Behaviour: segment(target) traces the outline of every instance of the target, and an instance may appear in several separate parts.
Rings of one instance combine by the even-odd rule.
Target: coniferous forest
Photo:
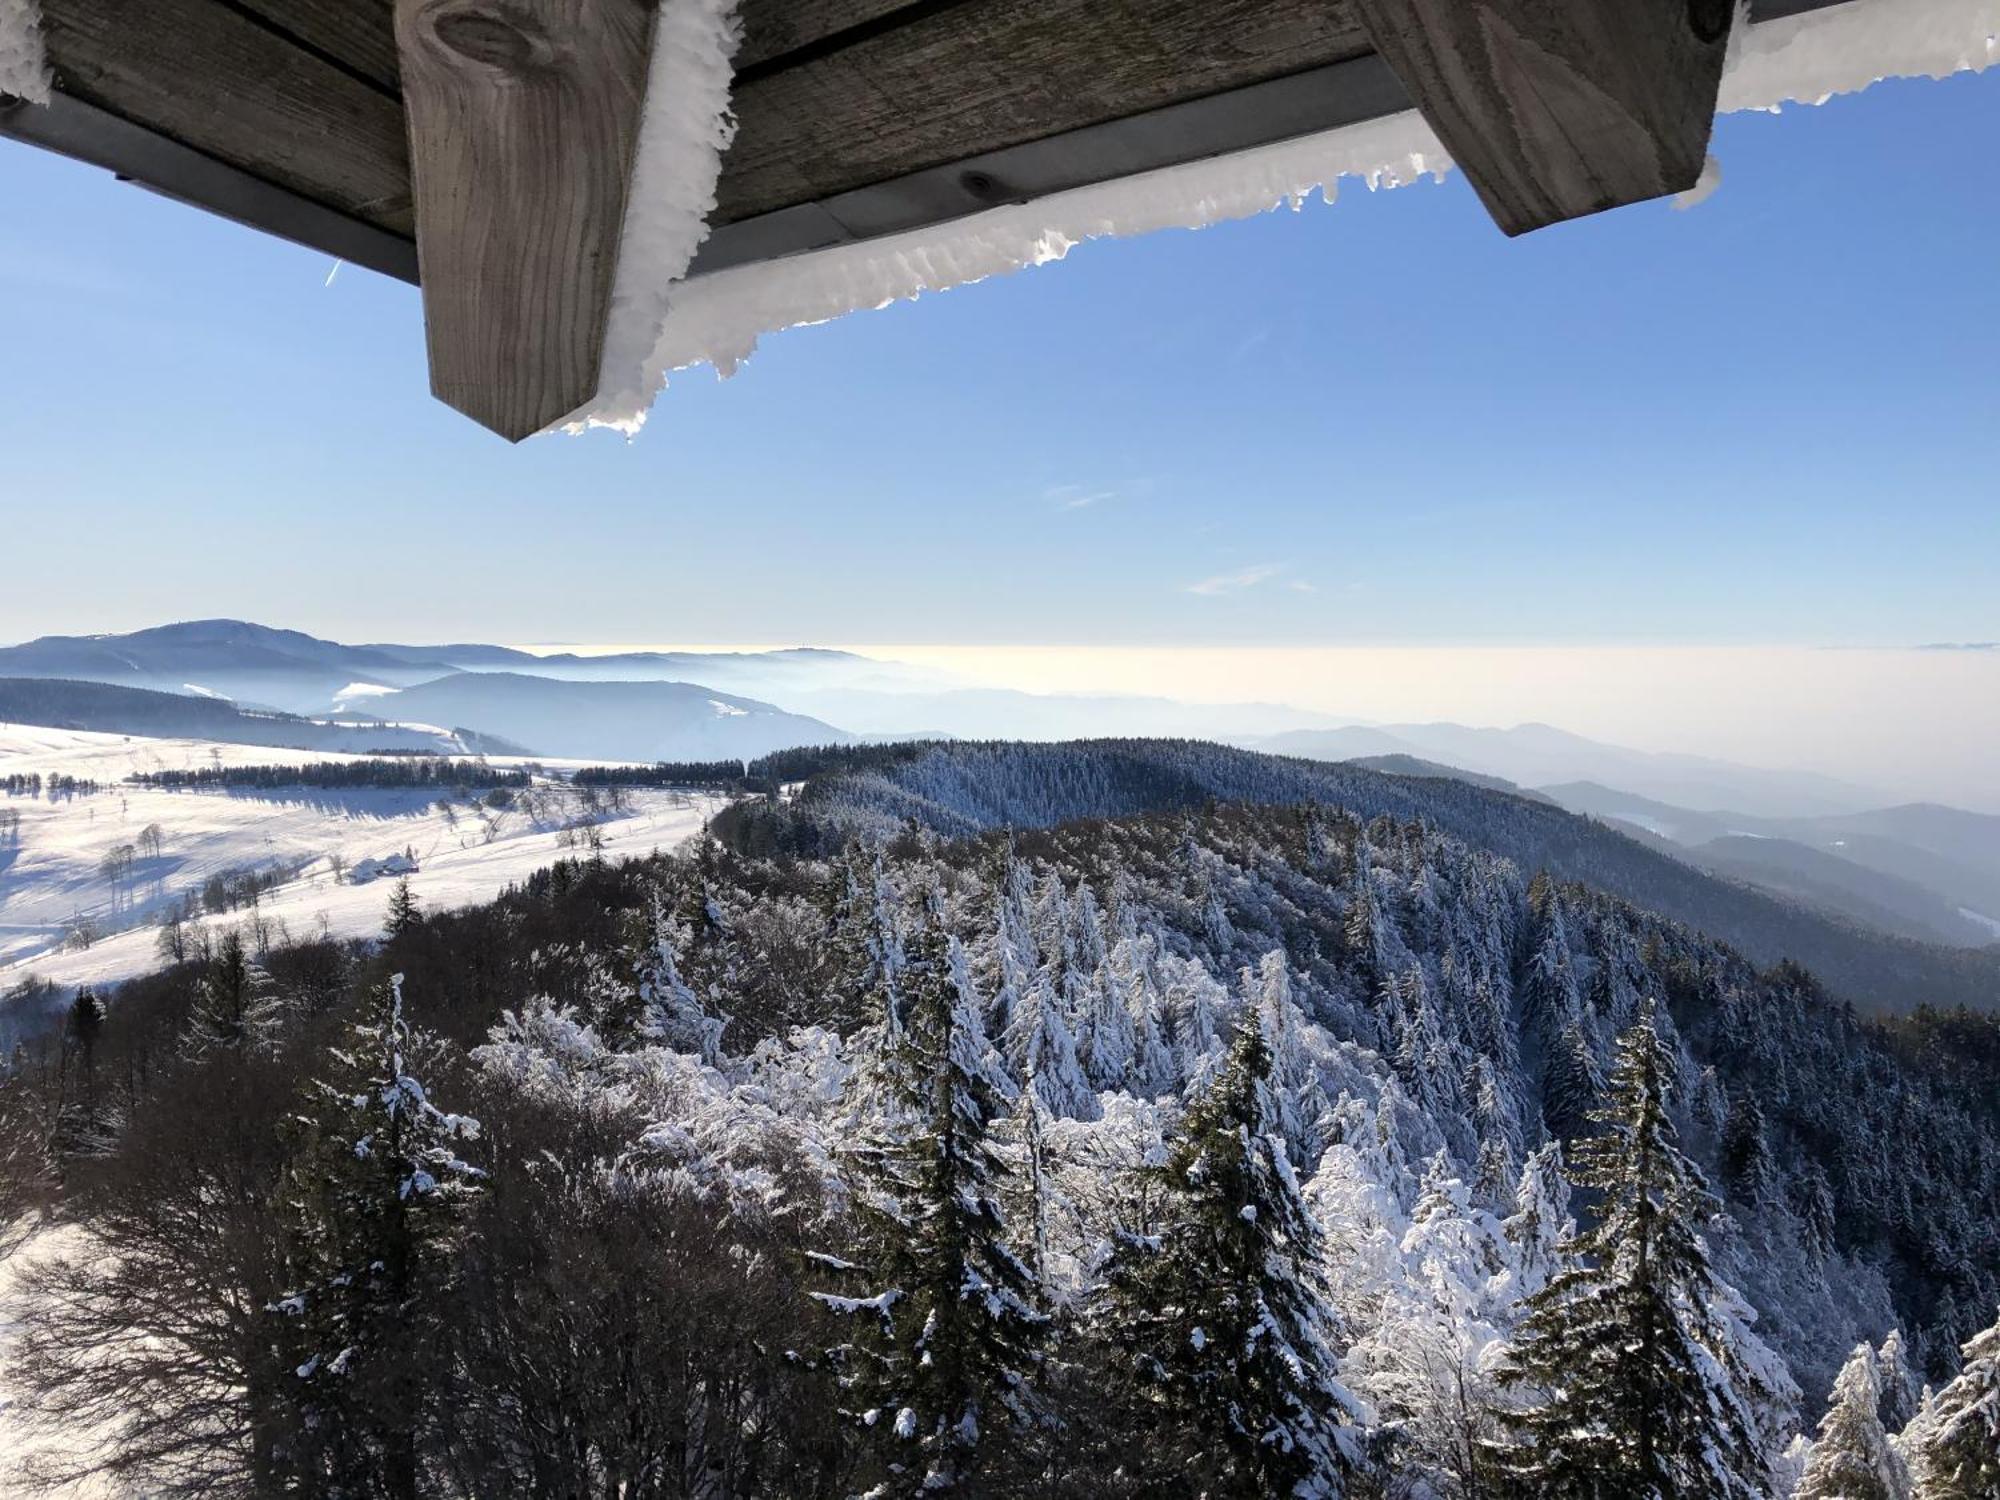
[[[1962,1008],[1869,1020],[1797,962],[1758,962],[1664,915],[1520,859],[1542,812],[1403,777],[1300,788],[1282,761],[1233,793],[1184,746],[1168,780],[1110,751],[917,761],[824,770],[795,794],[739,805],[682,853],[557,864],[489,906],[442,913],[399,898],[377,943],[256,945],[219,922],[191,933],[183,962],[105,995],[84,991],[20,1044],[0,1096],[16,1342],[14,1409],[48,1478],[95,1470],[138,1494],[345,1496],[1187,1496],[1994,1499],[2000,1486],[2000,1023]]]

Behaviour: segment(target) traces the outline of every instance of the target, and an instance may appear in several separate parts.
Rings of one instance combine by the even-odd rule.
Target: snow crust
[[[1853,0],[1739,29],[1718,102],[1719,112],[1777,111],[1786,103],[1822,104],[1835,95],[1857,92],[1889,78],[1945,78],[1962,71],[1982,71],[2000,59],[2000,0]]]
[[[0,95],[12,95],[35,103],[46,104],[49,98],[50,83],[41,34],[39,0],[0,0]]]
[[[707,363],[726,379],[750,356],[762,334],[817,323],[1061,259],[1079,243],[1174,228],[1198,228],[1303,203],[1316,190],[1332,204],[1341,178],[1361,178],[1371,190],[1444,176],[1452,163],[1415,111],[989,210],[922,229],[679,280],[707,230],[694,220],[712,205],[718,159],[734,128],[726,113],[726,58],[736,36],[727,0],[668,0],[661,21],[709,40],[657,50],[627,245],[606,352],[604,390],[567,428],[603,426],[634,435],[670,372]],[[1795,16],[1738,28],[1719,102],[1720,112],[1774,111],[1791,102],[1817,103],[1891,77],[1944,77],[2000,60],[2000,0],[1852,0]],[[1711,161],[1700,183],[1675,204],[1691,208],[1720,183],[1720,167]],[[692,80],[679,104],[672,87],[663,87],[662,72]]]
[[[1441,180],[1451,161],[1422,117],[1412,111],[1290,141],[1084,187],[912,231],[694,277],[674,289],[635,404],[600,400],[586,422],[635,434],[668,372],[706,362],[725,377],[734,373],[766,332],[815,323],[1061,259],[1076,245],[1098,238],[1132,236],[1172,227],[1193,228],[1253,216],[1289,203],[1296,210],[1316,190],[1332,204],[1341,178],[1360,178],[1371,190],[1409,184],[1426,175]]]
[[[663,0],[659,7],[643,112],[601,364],[599,393],[570,429],[597,424],[636,428],[660,383],[649,375],[649,356],[661,338],[672,286],[684,276],[708,230],[723,154],[737,128],[728,107],[733,57],[741,39],[736,0]]]

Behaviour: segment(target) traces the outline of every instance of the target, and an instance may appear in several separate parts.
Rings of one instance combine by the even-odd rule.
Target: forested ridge
[[[108,1436],[86,1453],[136,1484],[195,1493],[354,1495],[1784,1495],[1991,1496],[2000,1279],[2000,1024],[1967,1011],[1865,1021],[1794,963],[1762,968],[1694,929],[1468,842],[1440,814],[1271,795],[1264,806],[1214,800],[1212,776],[1119,817],[1060,821],[1046,774],[1010,783],[997,766],[984,821],[1043,797],[1012,833],[948,820],[965,781],[879,787],[838,775],[724,821],[729,840],[633,863],[564,862],[485,908],[427,914],[401,894],[380,945],[250,948],[219,924],[191,935],[190,960],[108,996],[86,994],[19,1052],[0,1099],[13,1206],[69,1226],[20,1253],[18,1414]],[[1157,767],[1061,750],[1062,796],[1083,803]],[[1380,777],[1354,783],[1374,800],[1431,793]]]
[[[878,836],[914,821],[949,838],[1004,826],[1043,826],[1073,819],[1202,806],[1216,800],[1292,804],[1319,801],[1363,814],[1421,819],[1473,845],[1504,854],[1527,870],[1546,869],[1686,922],[1767,964],[1786,957],[1807,965],[1830,990],[1871,1012],[1909,1011],[1922,1004],[2000,1011],[2000,943],[1981,949],[1946,948],[1864,929],[1748,886],[1704,873],[1603,824],[1540,800],[1446,778],[1384,774],[1362,766],[1268,755],[1197,741],[1100,740],[1044,744],[997,742],[840,747],[800,754],[817,773],[804,783],[796,809],[741,803],[720,824],[723,835],[746,849],[800,848],[824,852],[860,832]]]

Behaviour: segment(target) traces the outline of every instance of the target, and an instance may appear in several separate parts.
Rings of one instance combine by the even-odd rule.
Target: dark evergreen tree
[[[1340,1381],[1329,1337],[1337,1322],[1318,1268],[1319,1234],[1289,1163],[1272,1089],[1273,1059],[1258,1009],[1250,1006],[1221,1071],[1186,1116],[1162,1176],[1167,1195],[1166,1221],[1158,1233],[1123,1233],[1107,1264],[1095,1311],[1102,1337],[1127,1353],[1136,1402],[1156,1418],[1158,1483],[1194,1494],[1208,1481],[1218,1494],[1338,1496],[1360,1460],[1357,1404]]]
[[[901,1026],[882,1043],[904,1053],[902,1066],[883,1070],[906,1090],[889,1128],[867,1153],[859,1203],[868,1228],[858,1258],[823,1258],[846,1282],[868,1285],[866,1295],[816,1294],[824,1306],[856,1322],[855,1336],[837,1353],[851,1410],[879,1441],[883,1495],[979,1493],[992,1473],[1018,1460],[1019,1436],[1038,1416],[1034,1386],[1048,1324],[1034,1272],[1012,1248],[998,1188],[1009,1170],[992,1141],[992,1124],[1007,1112],[1011,1087],[983,1030],[978,1002],[933,910],[920,928],[900,969]],[[1016,1438],[984,1441],[1011,1425]]]
[[[1768,1491],[1767,1465],[1757,1439],[1759,1384],[1715,1310],[1723,1301],[1699,1230],[1714,1208],[1698,1169],[1679,1149],[1667,1105],[1675,1065],[1649,1007],[1619,1041],[1608,1101],[1592,1118],[1602,1132],[1570,1144],[1570,1180],[1601,1195],[1596,1222],[1560,1247],[1568,1262],[1529,1303],[1501,1381],[1531,1393],[1529,1405],[1503,1415],[1514,1437],[1496,1456],[1524,1493],[1552,1500],[1679,1500],[1691,1496],[1761,1500]]]
[[[409,1500],[419,1492],[418,1434],[438,1413],[443,1381],[433,1356],[442,1339],[453,1246],[468,1196],[477,1191],[481,1172],[459,1156],[461,1144],[478,1137],[478,1122],[437,1109],[414,1070],[435,1045],[404,1023],[401,974],[370,997],[340,1045],[327,1049],[327,1072],[311,1086],[299,1120],[302,1136],[285,1194],[290,1289],[269,1308],[295,1382],[280,1395],[289,1416],[276,1462],[296,1493]]]
[[[1593,1120],[1602,1103],[1604,1087],[1595,1052],[1580,1021],[1569,1024],[1544,1057],[1542,1117],[1550,1139],[1570,1140],[1589,1132]]]
[[[245,1052],[272,1045],[282,1026],[286,1010],[267,971],[250,956],[239,933],[232,929],[224,935],[211,965],[198,986],[184,1036],[184,1050],[194,1057],[219,1052]]]
[[[1754,1091],[1740,1088],[1731,1096],[1721,1144],[1721,1168],[1724,1181],[1732,1197],[1750,1206],[1763,1206],[1769,1198],[1776,1176],[1767,1141],[1764,1116]]]
[[[403,936],[422,920],[421,908],[408,880],[408,876],[399,878],[392,890],[385,926],[386,935],[392,939]]]
[[[105,1014],[104,1002],[89,985],[80,986],[70,1006],[69,1013],[69,1028],[71,1037],[87,1072],[93,1065],[97,1041],[103,1029]]]

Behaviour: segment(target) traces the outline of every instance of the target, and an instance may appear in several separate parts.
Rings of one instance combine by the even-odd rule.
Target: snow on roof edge
[[[1333,203],[1341,177],[1361,177],[1371,189],[1404,185],[1428,174],[1440,180],[1452,164],[1427,124],[1414,110],[1280,143],[1085,186],[915,230],[715,272],[680,283],[647,367],[646,400],[636,407],[595,409],[586,423],[636,434],[669,371],[707,362],[726,378],[750,356],[761,334],[819,322],[1063,258],[1076,244],[1103,237],[1126,237],[1171,227],[1195,228],[1263,213],[1288,202],[1296,209],[1316,190]]]
[[[1850,0],[1744,28],[1740,45],[1734,47],[1718,103],[1718,113],[1750,111],[1777,112],[1786,103],[1822,104],[1836,95],[1860,92],[1888,78],[1945,78],[1962,71],[1982,71],[2000,60],[2000,0]]]
[[[672,295],[709,231],[723,156],[737,127],[729,108],[734,56],[741,39],[736,0],[660,0],[641,120],[601,360],[599,391],[581,411],[565,421],[573,432],[605,413],[632,413],[631,431],[664,383],[650,375],[648,358],[661,339]]]
[[[1373,190],[1444,176],[1453,163],[1420,115],[1413,110],[1274,144],[1099,183],[897,234],[727,269],[657,287],[657,300],[647,302],[648,325],[658,330],[641,376],[606,392],[565,426],[571,434],[602,426],[635,436],[670,372],[707,363],[726,379],[753,353],[762,334],[818,323],[1061,259],[1078,243],[1169,228],[1198,228],[1303,203],[1316,189],[1332,204],[1341,177],[1360,177]],[[1819,103],[1893,77],[1943,78],[1961,71],[1982,71],[2000,60],[2000,0],[1850,0],[1736,30],[1717,112],[1778,111],[1785,103]],[[666,7],[730,11],[732,0],[665,0]],[[1702,183],[1677,206],[1691,206],[1720,180],[1712,162]],[[705,142],[717,169],[734,122]],[[621,368],[630,368],[633,326],[619,331]],[[647,262],[661,269],[675,263],[677,240],[670,255],[648,250]],[[706,231],[705,223],[677,262],[682,275]],[[713,205],[714,172],[705,189],[703,214]]]
[[[45,105],[50,101],[50,79],[41,36],[39,0],[0,0],[0,95],[8,95]]]

